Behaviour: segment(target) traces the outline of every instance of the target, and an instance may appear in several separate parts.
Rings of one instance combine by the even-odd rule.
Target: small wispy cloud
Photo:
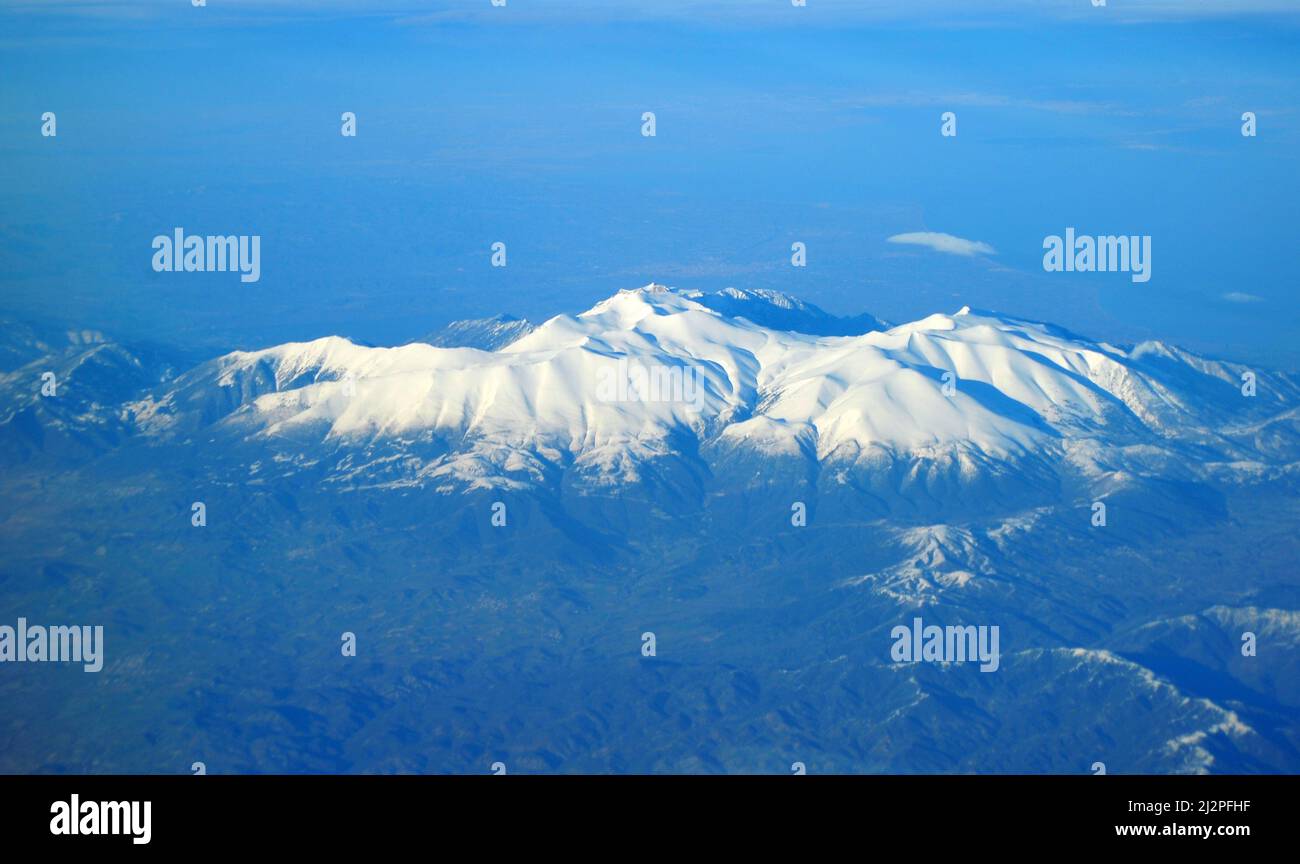
[[[1262,302],[1263,298],[1249,293],[1233,291],[1225,293],[1221,295],[1221,299],[1231,302],[1244,304]]]
[[[911,232],[894,235],[888,238],[887,242],[893,243],[924,246],[938,252],[963,256],[970,256],[978,254],[995,254],[995,249],[990,245],[981,241],[970,240],[939,232]]]

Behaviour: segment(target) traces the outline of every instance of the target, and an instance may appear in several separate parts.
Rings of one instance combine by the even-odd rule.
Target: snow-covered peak
[[[606,316],[612,313],[618,316],[614,320],[637,320],[649,314],[664,314],[702,308],[696,301],[699,292],[684,292],[654,282],[639,288],[621,290],[612,296],[601,301],[577,317],[584,318]]]
[[[779,329],[718,309],[710,297],[804,312],[815,307],[779,300],[786,295],[728,292],[710,295],[653,284],[611,295],[578,315],[557,315],[496,352],[418,344],[374,349],[334,337],[227,355],[194,370],[161,395],[134,406],[141,426],[156,432],[192,430],[208,425],[254,439],[283,437],[347,444],[414,441],[441,442],[442,457],[417,469],[429,477],[492,477],[508,464],[567,464],[612,481],[636,479],[641,464],[679,452],[715,449],[862,467],[916,459],[949,461],[960,474],[999,460],[1030,458],[1063,460],[1094,473],[1122,466],[1133,447],[1164,448],[1177,441],[1214,442],[1225,458],[1255,459],[1249,441],[1228,439],[1211,427],[1234,394],[1228,366],[1142,346],[1130,353],[1045,325],[967,308],[857,335],[829,336]],[[1295,408],[1296,387],[1279,377],[1274,388]],[[1278,405],[1274,403],[1238,404],[1243,418]]]

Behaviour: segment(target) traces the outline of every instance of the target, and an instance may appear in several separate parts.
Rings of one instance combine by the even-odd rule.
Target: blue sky
[[[506,311],[534,318],[581,309],[615,290],[654,281],[709,290],[729,285],[783,289],[845,314],[867,311],[894,321],[969,305],[1049,320],[1113,341],[1160,337],[1209,353],[1300,370],[1300,296],[1294,264],[1300,195],[1300,14],[1288,3],[947,3],[758,2],[666,3],[522,2],[260,3],[210,1],[207,9],[180,2],[0,4],[0,311],[214,350],[340,333],[377,343],[406,341],[453,319]],[[261,234],[263,279],[247,285],[228,274],[155,274],[150,267],[152,237],[180,225],[196,233]],[[1070,225],[1083,233],[1152,235],[1152,281],[1134,285],[1125,274],[1045,274],[1041,241]],[[939,231],[988,244],[994,253],[961,256],[886,242],[895,233]],[[509,267],[490,268],[490,244],[508,243]],[[358,114],[357,138],[338,135],[342,111]],[[789,266],[791,242],[808,244],[808,267]],[[39,136],[43,111],[57,112],[58,138]],[[958,114],[957,138],[939,135],[942,111]],[[1240,135],[1242,111],[1258,114],[1258,137]],[[656,112],[657,137],[641,137],[641,112]]]

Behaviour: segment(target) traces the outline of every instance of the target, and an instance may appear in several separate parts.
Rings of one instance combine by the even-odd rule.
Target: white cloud
[[[1221,298],[1227,301],[1235,303],[1250,303],[1261,302],[1264,298],[1252,294],[1234,291],[1222,294]]]
[[[912,232],[894,235],[888,238],[888,242],[893,243],[925,246],[937,252],[965,256],[980,254],[995,254],[994,248],[988,244],[980,241],[970,240],[939,232]]]

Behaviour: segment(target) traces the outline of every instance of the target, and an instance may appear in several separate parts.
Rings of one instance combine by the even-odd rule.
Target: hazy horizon
[[[1201,4],[1189,14],[1159,3],[1110,5],[926,4],[901,11],[892,4],[673,4],[512,3],[502,8],[482,4],[273,4],[258,11],[249,4],[2,4],[0,103],[0,266],[7,276],[0,312],[213,352],[337,334],[376,344],[402,343],[457,319],[511,313],[537,321],[651,281],[707,291],[728,287],[780,289],[843,316],[866,312],[899,322],[968,305],[1059,324],[1100,340],[1166,339],[1206,354],[1287,369],[1300,368],[1300,306],[1291,262],[1300,189],[1298,15],[1282,4]],[[246,285],[223,274],[151,272],[151,238],[179,227],[200,234],[259,234],[263,239],[261,281]],[[1136,285],[1125,274],[1044,273],[1042,240],[1072,227],[1083,233],[1151,236],[1152,279]],[[966,256],[887,240],[911,232],[947,233],[995,250]],[[490,267],[490,245],[508,244],[509,267]],[[791,267],[791,243],[807,244],[807,267]],[[40,135],[43,112],[57,114],[57,138]],[[343,111],[356,113],[356,137],[339,135]],[[941,137],[941,114],[955,112],[958,135]],[[656,113],[656,137],[639,134],[644,111]],[[1256,137],[1241,135],[1243,111],[1258,116]]]

